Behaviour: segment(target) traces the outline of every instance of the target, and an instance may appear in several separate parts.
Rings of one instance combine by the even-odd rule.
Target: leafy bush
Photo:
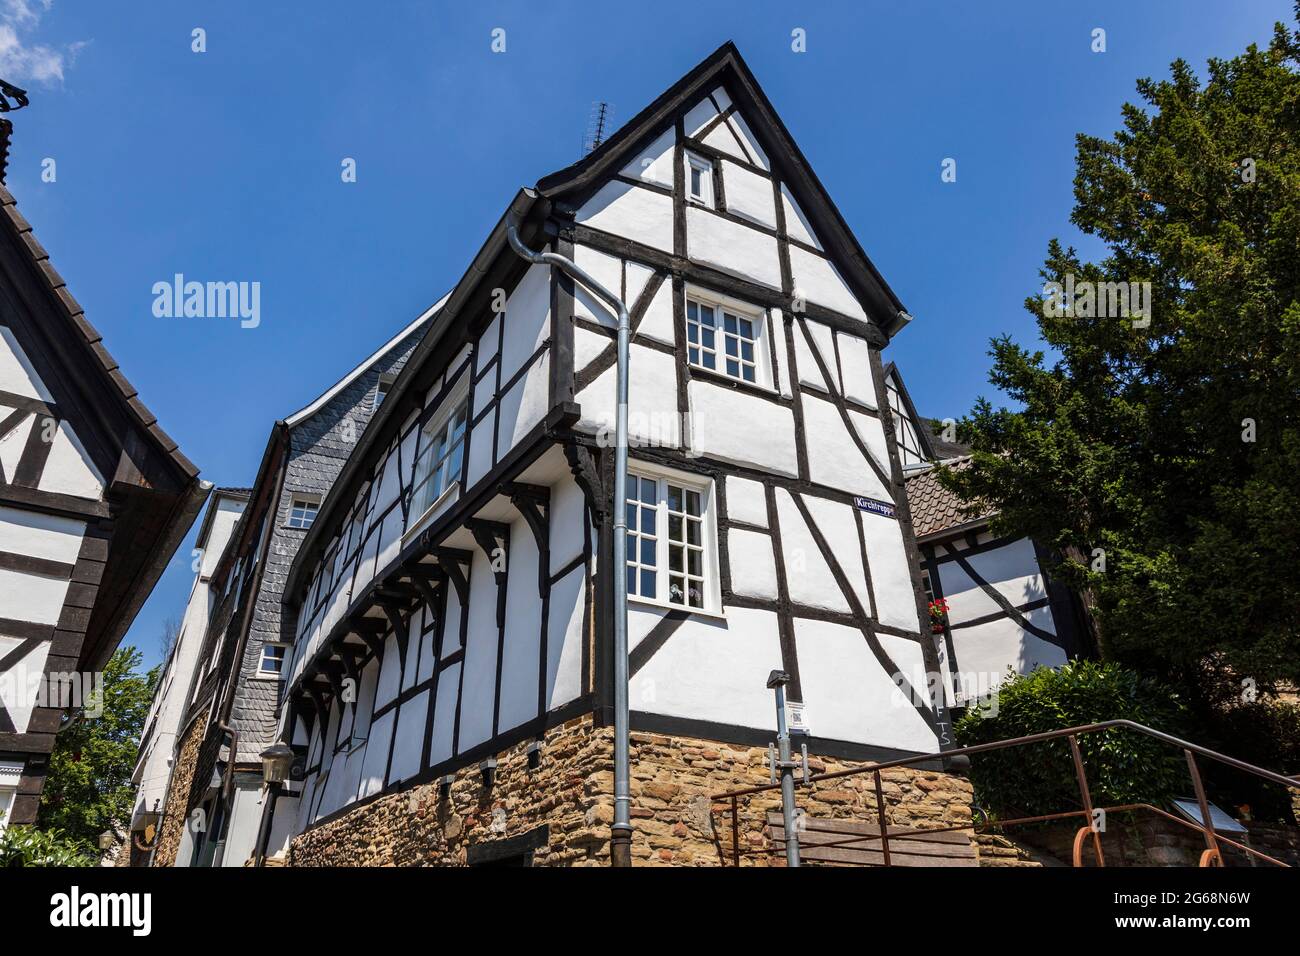
[[[966,746],[1116,719],[1127,719],[1185,738],[1188,721],[1187,710],[1167,686],[1114,663],[1076,660],[1058,669],[1039,668],[1027,675],[1013,676],[1000,686],[996,716],[983,715],[974,707],[957,721],[955,729],[959,744]],[[1062,739],[973,755],[971,775],[978,804],[1000,816],[1038,815],[1080,808],[1081,802],[1068,740]],[[1185,759],[1181,751],[1147,736],[1122,728],[1078,736],[1093,805],[1098,806],[1145,802],[1160,806],[1171,798],[1191,791]]]
[[[1199,736],[1193,739],[1223,753],[1271,771],[1290,776],[1300,774],[1300,705],[1262,696],[1255,701],[1239,703],[1207,718],[1204,741]],[[1210,799],[1231,812],[1244,804],[1249,807],[1251,817],[1255,820],[1293,822],[1296,814],[1295,791],[1205,759],[1200,765],[1204,768]]]
[[[93,849],[83,841],[71,839],[58,830],[42,830],[27,826],[13,825],[0,832],[0,868],[13,867],[87,867],[95,864]]]

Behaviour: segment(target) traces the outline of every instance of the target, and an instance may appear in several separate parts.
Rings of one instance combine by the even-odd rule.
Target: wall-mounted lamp
[[[449,800],[452,785],[455,780],[455,774],[447,774],[439,778],[438,782],[439,792],[439,800],[444,801]]]
[[[530,770],[539,769],[543,745],[542,741],[533,741],[528,746],[526,751],[527,755],[527,765]]]
[[[486,759],[479,764],[479,768],[482,778],[484,787],[489,789],[493,786],[496,773],[497,763],[496,759],[491,757]]]
[[[290,772],[295,756],[293,748],[283,742],[277,742],[261,752],[260,756],[262,760],[264,782],[269,785],[283,783],[289,779]]]

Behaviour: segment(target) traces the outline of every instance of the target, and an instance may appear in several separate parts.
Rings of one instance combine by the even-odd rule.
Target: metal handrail
[[[1099,808],[1103,812],[1147,810],[1201,833],[1205,838],[1207,849],[1202,856],[1222,859],[1218,844],[1224,843],[1273,864],[1287,866],[1281,861],[1221,835],[1215,831],[1195,755],[1199,755],[1290,789],[1300,791],[1300,778],[1287,777],[1130,720],[1117,719],[925,754],[872,763],[859,767],[808,775],[799,781],[800,786],[808,786],[817,782],[867,774],[874,774],[880,833],[819,845],[824,848],[880,839],[885,862],[889,864],[889,842],[893,840],[918,839],[926,834],[968,829],[977,832],[991,828],[1078,817],[1088,820],[1088,825],[1080,830],[1079,836],[1090,830],[1099,866],[1105,866],[1099,831],[1092,822],[1094,813],[1077,736],[1124,727],[1182,749],[1187,761],[1202,818],[1201,824],[1179,818],[1146,802]],[[1068,738],[1083,809],[1003,821],[991,821],[936,828],[916,828],[914,834],[889,834],[884,813],[884,802],[879,782],[881,770],[937,761],[1054,740]],[[733,860],[737,866],[741,855],[752,855],[753,851],[741,851],[739,845],[738,798],[780,789],[781,784],[765,784],[712,795],[711,801],[730,801]]]

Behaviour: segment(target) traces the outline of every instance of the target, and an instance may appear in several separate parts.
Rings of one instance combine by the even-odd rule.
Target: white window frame
[[[686,348],[688,365],[746,385],[770,391],[774,390],[770,356],[768,315],[765,310],[728,296],[689,286],[686,290]],[[713,348],[706,346],[704,322],[691,319],[691,303],[699,309],[704,308],[714,311]],[[726,330],[725,323],[727,315],[750,322],[755,335],[752,340]],[[731,374],[726,367],[730,358],[725,348],[729,338],[737,341],[737,374]],[[753,351],[752,359],[744,359],[742,342],[751,342]],[[744,367],[754,368],[754,381],[744,378]],[[704,359],[706,353],[712,353],[716,367],[707,366]],[[690,336],[693,330],[697,331],[697,340],[693,343]]]
[[[686,197],[688,202],[711,209],[716,208],[714,193],[714,166],[712,160],[690,151],[685,151],[685,175]],[[692,191],[693,172],[698,170],[700,174],[699,178],[701,187],[701,191],[698,195]]]
[[[322,502],[321,495],[312,493],[294,493],[291,497],[286,514],[285,527],[290,529],[306,531],[310,529],[319,514]],[[308,508],[312,509],[310,519],[304,524],[302,518],[295,518],[294,510],[302,510],[305,516]]]
[[[254,676],[258,679],[269,680],[280,680],[284,679],[290,663],[292,645],[288,642],[272,641],[265,641],[260,651],[257,670]],[[265,666],[268,659],[267,648],[280,648],[283,652],[278,659],[280,663],[280,670],[276,671],[268,670]]]
[[[715,486],[712,480],[699,475],[634,460],[629,463],[629,475],[637,478],[638,488],[643,480],[655,482],[655,532],[653,549],[655,562],[652,572],[656,582],[655,595],[651,597],[638,593],[640,587],[629,587],[629,601],[656,607],[687,611],[692,614],[723,616],[721,597]],[[669,596],[672,579],[680,575],[669,567],[671,548],[668,491],[669,484],[700,494],[701,510],[699,524],[701,531],[700,545],[702,580],[701,593],[702,607],[672,601]],[[641,559],[644,524],[638,514],[636,523],[628,521],[628,539],[636,550],[635,557]],[[623,554],[623,574],[634,565],[640,572],[648,569],[641,566],[639,560],[630,564]],[[629,500],[634,491],[629,481]]]
[[[459,496],[461,479],[466,460],[464,450],[472,427],[469,403],[469,375],[465,374],[462,382],[443,402],[436,413],[422,430],[413,468],[412,489],[412,513],[418,516],[410,526],[409,534],[425,525],[430,516],[440,510],[449,502]],[[465,425],[460,441],[461,474],[448,475],[444,485],[431,500],[425,495],[423,482],[432,478],[433,469],[423,469],[421,464],[429,459],[426,455],[433,439],[444,431],[463,407],[465,416]],[[450,460],[448,456],[438,461]]]

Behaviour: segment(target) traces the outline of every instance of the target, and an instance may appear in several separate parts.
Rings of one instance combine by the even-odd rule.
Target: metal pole
[[[878,822],[880,831],[883,859],[884,866],[891,866],[891,857],[885,808],[880,772],[876,770],[873,775],[878,814]]]
[[[628,377],[630,331],[628,310],[623,301],[568,258],[552,252],[536,252],[525,246],[518,234],[518,223],[513,221],[506,226],[509,244],[519,256],[532,263],[556,266],[576,279],[617,311],[617,344],[615,446],[614,518],[612,559],[609,563],[614,579],[614,614],[613,653],[614,675],[614,820],[611,827],[611,861],[613,866],[631,867],[629,702],[628,695],[629,672],[627,624],[627,581],[623,565],[626,552],[626,487],[628,452]]]
[[[1218,845],[1215,830],[1202,780],[1195,757],[1192,751],[1184,749],[1184,751],[1203,823],[1203,834],[1207,849],[1219,856],[1220,864],[1222,864],[1222,859]]]
[[[1075,736],[1071,734],[1068,738],[1080,793],[1082,803],[1092,835],[1098,866],[1104,867],[1105,863],[1101,840],[1094,817],[1094,811],[1080,749]]]
[[[768,679],[767,686],[774,690],[777,716],[778,763],[780,768],[784,835],[787,867],[800,867],[799,839],[795,826],[796,815],[795,788],[789,734],[786,721],[784,688],[789,679],[788,673],[773,671]]]

